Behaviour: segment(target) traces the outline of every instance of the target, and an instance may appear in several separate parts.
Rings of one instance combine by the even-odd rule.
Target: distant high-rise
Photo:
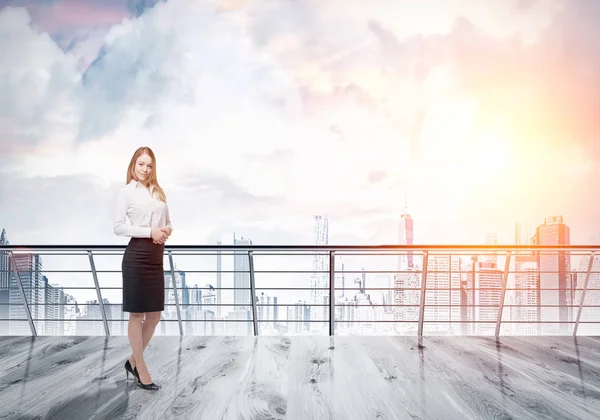
[[[571,312],[567,306],[567,297],[568,281],[570,277],[570,251],[542,251],[537,253],[537,260],[539,272],[540,296],[540,305],[555,305],[555,307],[541,307],[541,322],[562,322],[559,326],[561,331],[565,332],[570,326],[566,323],[570,321]],[[544,224],[537,226],[534,241],[536,245],[570,245],[570,229],[563,221],[562,216],[546,217]],[[556,329],[544,326],[544,330]]]
[[[311,286],[310,305],[322,305],[320,306],[308,306],[310,309],[310,321],[318,321],[310,326],[317,327],[325,325],[323,321],[328,320],[328,310],[324,305],[329,301],[328,292],[324,289],[327,289],[329,280],[328,272],[329,270],[329,261],[327,252],[316,252],[313,261],[313,273],[311,277]],[[328,217],[324,215],[317,215],[313,217],[315,221],[314,227],[315,239],[315,246],[328,245]]]
[[[236,251],[234,254],[234,311],[243,310],[249,310],[251,305],[250,296],[250,272],[248,253]],[[252,245],[252,241],[243,237],[239,239],[236,238],[234,232],[234,245]]]
[[[593,261],[587,287],[587,292],[585,296],[584,303],[585,308],[582,311],[579,328],[579,334],[584,335],[592,335],[595,328],[594,322],[597,322],[600,309],[600,255],[596,255]],[[577,290],[575,294],[574,302],[578,303],[581,302],[582,295],[586,277],[590,262],[591,255],[587,255],[582,258],[577,275]],[[592,244],[597,243],[594,237]]]
[[[278,297],[274,295],[273,300],[273,329],[276,330],[279,319],[278,320],[279,316]]]
[[[464,295],[461,294],[461,321],[471,321],[471,324],[462,324],[468,329],[463,328],[463,333],[482,335],[491,335],[495,329],[495,324],[499,306],[503,272],[497,269],[494,263],[487,261],[478,261],[477,257],[473,257],[470,271],[465,272],[464,278],[465,280]]]
[[[8,290],[10,281],[11,273],[10,254],[5,251],[0,251],[0,290]],[[0,245],[9,245],[9,243],[5,229],[2,229],[0,236]]]
[[[36,254],[26,253],[22,254],[15,254],[14,257],[20,280],[22,284],[27,302],[38,333],[44,334],[45,323],[36,320],[45,319],[45,290],[42,272],[42,261],[40,256]],[[26,335],[32,333],[27,322],[27,317],[17,282],[16,276],[11,276],[9,295],[9,317],[11,320],[9,324],[9,335]]]
[[[56,284],[52,285],[48,284],[48,279],[43,275],[46,294],[45,301],[46,335],[58,335],[60,336],[64,335],[65,329],[65,315],[66,297],[63,288],[59,285]]]
[[[529,226],[525,224],[525,225],[520,222],[515,222],[515,245],[527,245],[531,244],[531,239],[530,230]]]
[[[515,326],[514,331],[519,334],[526,335],[537,335],[540,330],[540,314],[539,310],[540,298],[538,265],[536,252],[528,251],[515,252],[513,259],[514,271],[514,275],[509,274],[509,287],[517,289],[513,291],[507,290],[506,302],[511,301],[518,306],[510,307],[510,321],[519,321],[523,324],[512,324]],[[537,239],[529,237],[527,229],[523,227],[518,221],[515,225],[515,241],[516,245],[526,245],[535,244]]]
[[[173,276],[170,270],[164,270],[164,280],[165,294],[164,299],[165,307],[162,316],[164,320],[178,320],[176,297],[178,303],[180,306],[180,313],[184,320],[189,307],[190,299],[190,292],[186,283],[186,276],[185,272],[177,270],[174,266]],[[169,322],[163,322],[160,326],[162,334],[167,334],[167,329],[172,327],[176,324]],[[175,281],[175,285],[173,285],[173,277]]]
[[[414,291],[405,289],[419,288],[420,278],[415,276],[413,254],[413,250],[401,250],[397,262],[397,272],[394,277],[394,289],[393,302],[394,306],[393,311],[396,320],[406,320],[414,315],[405,305],[412,305],[414,300]],[[398,232],[398,245],[413,245],[414,231],[414,221],[407,211],[407,200],[405,197],[405,211],[400,217]]]
[[[218,305],[216,308],[217,315],[217,319],[221,319],[221,311],[222,299],[221,295],[222,283],[222,254],[219,249],[217,252],[217,258],[216,289],[216,304]],[[221,245],[221,241],[218,241],[216,244]]]
[[[341,255],[335,259],[335,278],[336,294],[336,298],[341,299],[345,297],[345,266]]]
[[[539,275],[537,262],[533,260],[528,261],[524,258],[518,263],[517,268],[518,271],[515,284],[518,291],[516,295],[516,303],[520,306],[514,312],[512,319],[520,321],[516,328],[519,335],[539,335],[541,330],[540,321],[540,310],[539,306],[540,298]]]
[[[498,261],[498,254],[496,250],[490,251],[485,252],[481,259],[481,262],[488,262],[497,265]],[[498,239],[497,234],[490,232],[485,235],[484,242],[485,245],[491,245],[495,246],[498,245]]]
[[[398,245],[413,245],[414,231],[414,220],[409,214],[406,213],[402,214],[401,213],[398,234]],[[413,266],[413,250],[408,250],[398,257],[398,269],[399,271]]]
[[[425,331],[446,331],[452,334],[455,327],[452,323],[448,324],[448,321],[461,321],[461,293],[460,289],[461,283],[461,276],[460,257],[453,255],[430,255],[428,259],[426,284],[427,292],[425,300],[426,310],[426,319],[429,321],[439,321],[439,323],[432,322],[425,327]],[[460,323],[456,323],[456,327],[460,327]]]
[[[0,319],[9,319],[9,291],[11,271],[10,256],[8,252],[4,251],[0,251]],[[8,335],[8,321],[0,321],[0,335]],[[9,245],[5,229],[2,229],[0,236],[0,245]]]

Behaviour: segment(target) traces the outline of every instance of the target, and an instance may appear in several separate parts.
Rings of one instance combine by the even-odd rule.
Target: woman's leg
[[[145,319],[142,325],[142,331],[143,351],[147,347],[155,331],[156,327],[160,321],[160,316],[161,312],[150,312],[145,314]],[[130,358],[130,363],[133,369],[136,365],[136,360],[133,353]]]
[[[161,312],[149,312],[145,314],[145,318],[142,325],[142,353],[149,343],[154,333],[156,327],[160,321]],[[137,358],[134,352],[131,357],[130,360],[132,367],[136,366]],[[142,380],[142,374],[139,367],[138,372],[143,383],[150,383],[145,381],[145,379],[149,379],[149,374],[146,378],[146,375]],[[145,370],[147,371],[147,367]]]
[[[142,335],[144,314],[142,313],[130,313],[128,325],[128,336],[133,354],[132,358],[133,357],[138,363],[143,362],[143,339]]]

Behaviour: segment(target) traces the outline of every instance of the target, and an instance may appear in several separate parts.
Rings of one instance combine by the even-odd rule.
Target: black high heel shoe
[[[134,369],[136,368],[132,368],[132,367],[130,363],[129,358],[126,362],[124,367],[125,367],[127,374],[127,381],[129,377],[129,373],[131,373],[134,377],[134,381],[136,374],[135,376]]]
[[[134,370],[133,374],[136,379],[136,383],[138,387],[142,388],[142,389],[155,391],[159,389],[160,387],[152,382],[153,383],[147,384],[143,384],[140,379],[139,376],[139,372],[137,371],[137,367],[136,367],[132,370]]]

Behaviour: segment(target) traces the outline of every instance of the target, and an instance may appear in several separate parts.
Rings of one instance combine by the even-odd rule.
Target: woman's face
[[[151,157],[146,154],[143,154],[137,158],[135,165],[134,172],[137,178],[141,183],[146,184],[150,178],[153,168],[153,163]]]

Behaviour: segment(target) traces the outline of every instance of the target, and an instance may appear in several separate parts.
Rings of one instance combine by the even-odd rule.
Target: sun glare
[[[477,101],[467,98],[461,98],[462,99],[446,100],[440,101],[429,113],[424,121],[421,136],[421,143],[423,147],[423,151],[428,154],[439,155],[446,157],[448,152],[461,154],[464,147],[467,143],[469,135],[473,127],[477,110]]]
[[[508,141],[500,133],[492,133],[482,138],[476,145],[473,154],[473,159],[479,168],[478,175],[489,174],[493,174],[502,171],[508,170],[511,162],[512,152]]]

